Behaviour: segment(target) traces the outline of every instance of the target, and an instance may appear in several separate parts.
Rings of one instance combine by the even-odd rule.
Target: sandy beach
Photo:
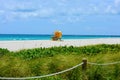
[[[68,40],[58,41],[44,40],[33,40],[19,41],[0,41],[0,48],[6,48],[11,51],[15,51],[23,49],[28,49],[35,48],[44,47],[48,48],[46,47],[61,46],[66,46],[64,45],[69,46],[84,46],[88,45],[103,44],[120,44],[120,38],[109,38],[105,39],[78,39],[74,40],[76,39],[72,40]]]

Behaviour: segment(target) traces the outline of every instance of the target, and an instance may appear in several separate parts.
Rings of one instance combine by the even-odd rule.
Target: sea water
[[[0,34],[0,41],[4,41],[8,40],[6,41],[11,40],[50,40],[52,36],[53,35],[46,35],[32,34]],[[91,39],[104,38],[120,38],[120,35],[63,35],[62,37],[63,41],[65,39]]]

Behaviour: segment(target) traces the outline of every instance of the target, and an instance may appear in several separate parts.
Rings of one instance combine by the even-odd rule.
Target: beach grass
[[[26,49],[18,51],[13,52],[6,49],[0,49],[0,76],[3,77],[20,77],[39,76],[49,74],[61,71],[72,67],[82,62],[82,59],[85,58],[89,61],[87,62],[104,63],[109,63],[113,62],[120,61],[120,44],[100,44],[98,45],[92,45],[80,47],[66,46],[55,47],[47,48],[42,48]],[[65,73],[49,77],[38,79],[29,79],[32,80],[119,80],[120,78],[120,64],[113,64],[115,65],[101,66],[89,65],[87,66],[87,70],[84,72],[81,67],[81,66]]]

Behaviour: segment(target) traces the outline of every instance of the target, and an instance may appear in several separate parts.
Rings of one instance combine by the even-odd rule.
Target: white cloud
[[[44,9],[28,12],[30,11],[26,12],[28,11],[24,12],[25,11],[19,12],[13,12],[17,15],[16,16],[18,15],[22,17],[20,18],[24,17],[23,18],[36,17],[48,17],[52,15],[53,14],[53,10],[48,8],[49,9]]]
[[[0,15],[4,13],[4,10],[0,10]]]
[[[105,8],[107,9],[104,11],[108,14],[118,14],[118,12],[113,6],[109,5]]]
[[[83,20],[83,17],[82,19],[80,18],[84,15],[99,14],[115,14],[119,13],[119,10],[120,0],[115,0],[110,2],[109,0],[104,1],[102,0],[97,1],[91,0],[92,1],[87,0],[85,1],[77,0],[71,1],[73,0],[34,0],[36,1],[30,0],[10,0],[6,1],[4,0],[0,0],[0,15],[4,17],[4,19],[8,21],[11,20],[24,19],[28,19],[32,17],[42,18],[47,18],[45,17],[52,18],[49,20],[53,20],[52,22],[58,23],[60,20],[60,22],[64,20],[70,22],[75,22]],[[55,18],[58,17],[60,18]],[[59,17],[60,16],[62,17]]]
[[[116,0],[114,1],[115,5],[115,6],[119,6],[120,4],[120,0]]]
[[[80,20],[80,17],[68,17],[67,21],[71,23],[80,22],[81,18]]]

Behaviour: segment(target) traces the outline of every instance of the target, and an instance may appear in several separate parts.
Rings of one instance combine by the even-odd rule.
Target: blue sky
[[[83,35],[120,35],[120,0],[0,0],[0,34],[51,34],[55,31],[53,30],[60,30],[64,33],[62,34],[73,34],[78,35],[76,34]]]

